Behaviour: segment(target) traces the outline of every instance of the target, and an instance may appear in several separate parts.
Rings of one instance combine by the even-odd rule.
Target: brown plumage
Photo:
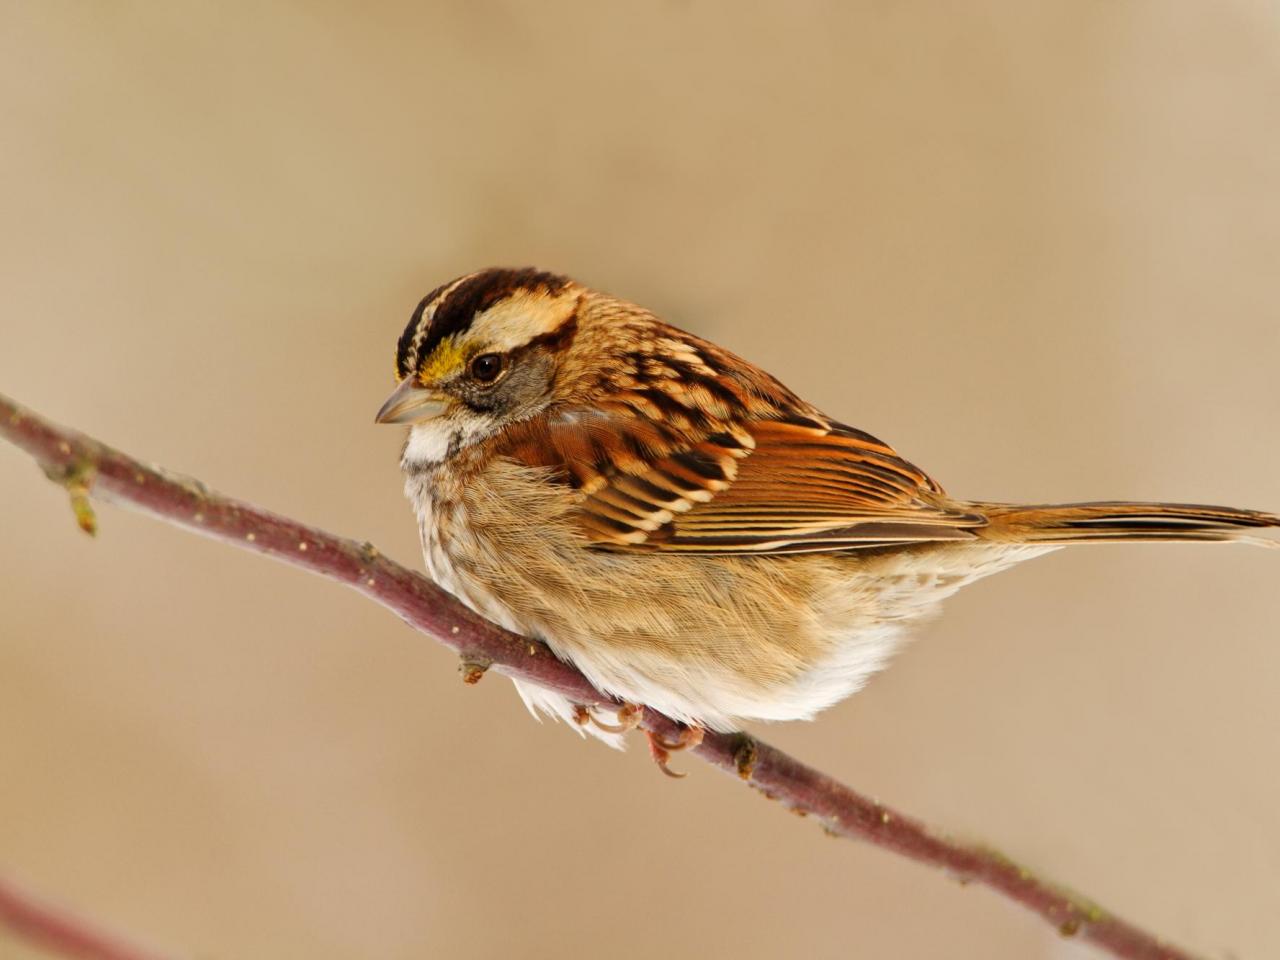
[[[908,626],[966,583],[1063,544],[1148,540],[1268,542],[1280,520],[1272,514],[1221,507],[1175,504],[1106,503],[1024,506],[953,500],[931,477],[873,436],[830,419],[762,370],[707,341],[671,327],[641,308],[535,270],[488,270],[455,280],[423,299],[398,344],[399,386],[378,419],[414,423],[402,459],[431,575],[474,608],[511,629],[537,636],[619,699],[653,706],[692,725],[727,728],[745,719],[805,718],[856,689],[887,657]],[[571,718],[573,706],[546,691],[521,690],[529,705]]]

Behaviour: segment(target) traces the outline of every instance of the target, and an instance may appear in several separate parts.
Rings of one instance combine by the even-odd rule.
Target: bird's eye
[[[480,383],[493,383],[501,373],[503,368],[503,358],[498,354],[489,353],[477,356],[471,361],[470,368],[471,376]]]

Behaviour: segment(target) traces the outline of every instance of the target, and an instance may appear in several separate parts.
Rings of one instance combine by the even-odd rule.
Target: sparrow
[[[426,569],[436,583],[493,623],[542,642],[622,706],[589,711],[554,692],[516,681],[529,711],[563,719],[617,747],[644,705],[682,723],[687,734],[675,743],[650,737],[650,748],[665,772],[669,752],[696,743],[704,730],[735,731],[743,722],[808,719],[856,691],[884,664],[909,630],[960,588],[1016,564],[1071,544],[1138,541],[1247,541],[1276,546],[1277,515],[1227,507],[1169,503],[1105,502],[1029,505],[960,500],[881,440],[829,417],[763,370],[720,346],[669,325],[644,308],[540,269],[491,268],[444,283],[419,301],[396,346],[396,388],[375,416],[378,423],[410,424],[401,459],[406,493],[417,516]]]

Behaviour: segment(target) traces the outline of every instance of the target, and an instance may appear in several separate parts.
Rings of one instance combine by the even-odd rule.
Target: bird
[[[697,744],[706,730],[734,731],[747,722],[809,719],[855,692],[884,665],[912,629],[962,586],[1073,543],[1144,541],[1246,541],[1276,547],[1280,516],[1259,511],[1207,505],[1124,501],[1031,505],[959,500],[882,440],[823,413],[759,367],[713,343],[668,324],[644,308],[551,272],[530,268],[487,268],[442,284],[420,300],[396,345],[396,386],[375,417],[378,423],[410,425],[400,461],[430,578],[473,610],[506,629],[543,642],[618,704],[587,709],[557,692],[515,681],[529,712],[557,717],[617,748],[647,706],[682,724],[677,740],[648,734],[650,751],[665,773],[671,753]]]

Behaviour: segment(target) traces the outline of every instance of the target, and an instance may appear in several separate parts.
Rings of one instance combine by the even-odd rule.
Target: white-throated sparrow
[[[852,693],[883,665],[908,626],[967,583],[1066,544],[1108,540],[1265,541],[1257,533],[1280,524],[1275,515],[1214,506],[1112,502],[1026,507],[957,500],[881,440],[828,418],[765,372],[717,346],[667,325],[645,310],[550,273],[492,268],[446,283],[422,299],[397,345],[398,387],[376,416],[379,422],[413,424],[402,454],[407,492],[418,515],[427,569],[436,582],[483,615],[517,633],[540,638],[600,688],[626,703],[648,705],[693,728],[732,729],[741,721],[805,719]],[[528,707],[582,723],[585,714],[560,695],[517,683]],[[592,717],[591,732],[616,745],[628,718],[624,708],[619,724]]]

